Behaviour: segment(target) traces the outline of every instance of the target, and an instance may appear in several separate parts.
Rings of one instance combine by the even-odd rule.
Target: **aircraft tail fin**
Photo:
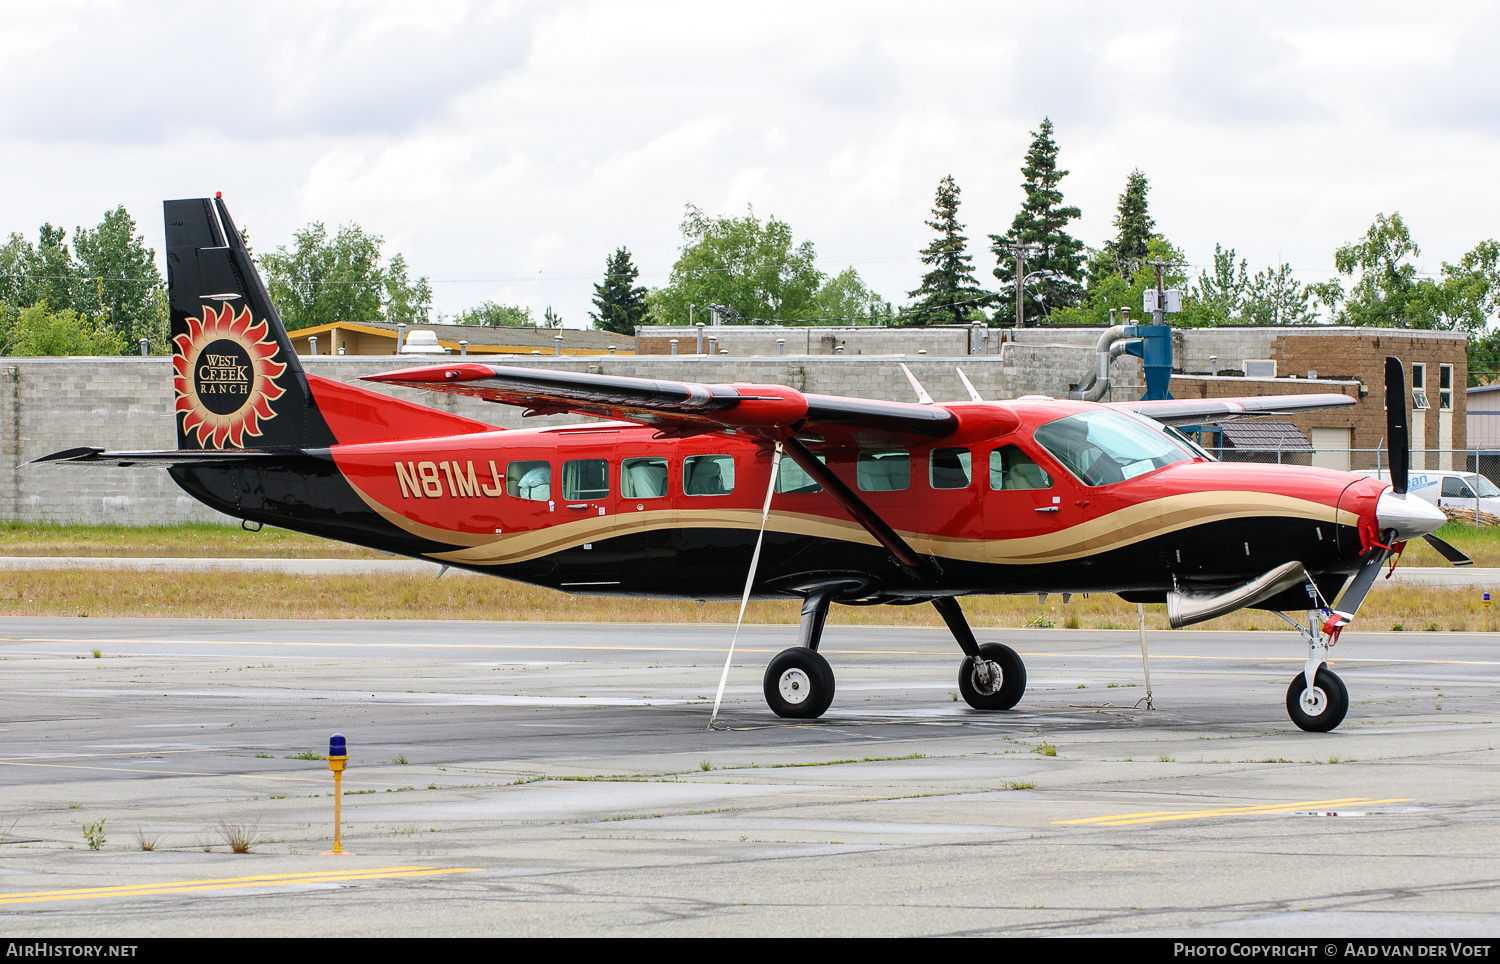
[[[337,441],[314,401],[312,390],[270,297],[220,196],[167,201],[164,206],[178,448],[184,450],[240,449],[283,450],[327,446]]]

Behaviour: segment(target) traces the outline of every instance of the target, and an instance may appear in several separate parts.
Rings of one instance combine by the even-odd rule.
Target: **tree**
[[[428,277],[422,276],[413,283],[408,281],[405,258],[399,253],[392,257],[384,273],[383,285],[385,290],[385,299],[383,307],[383,316],[386,321],[411,325],[426,323],[431,310],[432,292]]]
[[[410,284],[404,259],[397,254],[388,266],[381,264],[382,237],[366,233],[358,224],[343,225],[331,240],[323,223],[314,222],[294,235],[295,247],[289,252],[284,245],[259,259],[269,291],[287,328],[292,330],[340,321],[387,320],[425,324],[431,309],[431,290],[426,276]]]
[[[1144,258],[1137,262],[1138,268],[1126,278],[1113,271],[1106,271],[1092,284],[1081,306],[1058,309],[1051,316],[1053,321],[1094,326],[1110,325],[1109,309],[1130,308],[1133,314],[1132,323],[1150,323],[1150,316],[1142,316],[1144,290],[1156,287],[1155,270],[1144,263],[1148,260],[1158,260],[1179,265],[1184,261],[1184,254],[1161,235],[1154,235],[1148,242]],[[1170,267],[1164,272],[1164,285],[1170,288],[1185,288],[1189,279],[1181,267]],[[1194,322],[1185,303],[1183,315],[1173,316],[1173,324],[1183,324],[1191,326]],[[1096,249],[1091,254],[1097,261],[1105,255]]]
[[[503,305],[487,299],[479,306],[461,311],[454,319],[455,323],[470,325],[484,325],[498,327],[537,327],[529,307]]]
[[[116,355],[125,354],[129,347],[121,334],[111,330],[102,317],[93,319],[67,308],[53,311],[43,302],[31,307],[20,309],[5,319],[8,323],[4,332],[5,354],[21,356],[65,356]]]
[[[136,234],[136,224],[122,205],[106,213],[96,229],[76,228],[71,251],[64,230],[46,223],[40,227],[34,248],[21,234],[12,234],[0,248],[0,302],[19,309],[43,306],[61,318],[63,312],[73,312],[73,321],[56,323],[81,325],[80,330],[118,333],[122,351],[134,352],[139,338],[146,337],[159,353],[166,350],[167,314],[165,290],[151,250],[145,246],[144,236]]]
[[[562,328],[562,317],[553,311],[552,307],[549,303],[545,308],[542,328]]]
[[[1175,323],[1189,325],[1209,325],[1232,324],[1267,325],[1304,324],[1312,321],[1314,313],[1310,303],[1312,291],[1291,277],[1291,266],[1285,263],[1274,269],[1265,269],[1251,276],[1244,258],[1235,266],[1235,249],[1225,249],[1216,243],[1212,272],[1204,271],[1186,295],[1183,314]]]
[[[794,244],[791,226],[773,216],[763,224],[749,208],[744,218],[710,217],[694,205],[688,203],[681,227],[684,243],[666,287],[650,291],[647,296],[652,322],[659,324],[686,324],[713,303],[729,307],[745,320],[809,318],[814,311],[814,298],[826,277],[815,266],[815,251],[810,241]]]
[[[923,276],[921,286],[907,294],[915,302],[902,311],[902,321],[912,325],[951,324],[969,323],[976,311],[983,318],[982,308],[995,296],[979,288],[973,276],[972,259],[966,252],[967,238],[961,233],[964,226],[957,221],[960,189],[948,174],[939,183],[932,212],[934,220],[925,222],[938,236],[921,251],[922,261],[933,268]]]
[[[646,301],[647,289],[633,285],[640,272],[633,264],[629,250],[621,246],[608,258],[603,283],[594,285],[593,303],[599,311],[590,313],[594,328],[626,335],[633,335],[637,326],[647,324],[648,305]]]
[[[1399,212],[1388,217],[1380,212],[1362,239],[1340,247],[1334,254],[1335,267],[1339,274],[1354,279],[1346,295],[1339,277],[1314,286],[1316,295],[1333,309],[1335,323],[1360,326],[1428,328],[1439,327],[1433,311],[1432,282],[1417,279],[1415,265],[1409,260],[1421,254]]]
[[[869,322],[889,321],[893,314],[892,305],[868,287],[854,267],[847,267],[837,275],[827,278],[814,296],[814,320]]]
[[[1105,244],[1099,253],[1090,260],[1090,288],[1099,283],[1106,274],[1112,273],[1121,278],[1129,278],[1137,271],[1136,264],[1149,258],[1149,247],[1156,225],[1148,210],[1147,195],[1149,191],[1149,180],[1137,168],[1128,176],[1125,189],[1119,199],[1114,225],[1116,229],[1116,236]]]
[[[1015,244],[1026,244],[1033,248],[1024,261],[1025,271],[1051,271],[1051,277],[1039,278],[1026,288],[1027,294],[1041,297],[1025,299],[1024,318],[1029,322],[1044,316],[1050,308],[1079,305],[1084,290],[1080,282],[1084,245],[1065,231],[1068,222],[1082,217],[1076,206],[1063,206],[1059,183],[1069,172],[1057,168],[1058,149],[1052,137],[1053,125],[1045,117],[1027,153],[1021,170],[1026,197],[1006,236],[989,235],[998,263],[992,274],[1001,282],[1001,301],[1015,302],[1016,267]]]

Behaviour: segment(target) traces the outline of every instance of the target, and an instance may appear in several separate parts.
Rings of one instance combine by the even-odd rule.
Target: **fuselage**
[[[1103,407],[1063,400],[951,404],[958,430],[930,443],[867,434],[839,446],[810,442],[819,457],[918,552],[938,561],[941,583],[919,582],[788,459],[781,460],[754,590],[772,597],[810,581],[847,576],[870,599],[1027,592],[1119,592],[1145,600],[1185,586],[1230,586],[1297,559],[1332,592],[1356,566],[1371,537],[1376,502],[1387,485],[1359,475],[1309,467],[1216,462],[1196,455],[1126,478],[1089,484],[1034,436],[1040,426]],[[478,431],[396,441],[346,442],[265,464],[177,466],[172,475],[191,494],[228,514],[571,592],[694,598],[738,597],[749,567],[772,470],[771,447],[763,440],[723,435],[663,437],[653,428],[618,421],[539,429]]]

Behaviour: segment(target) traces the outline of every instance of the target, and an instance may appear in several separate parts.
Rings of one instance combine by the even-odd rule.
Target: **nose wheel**
[[[814,650],[802,647],[795,647],[783,651],[773,658],[767,667],[764,678],[764,694],[769,707],[780,717],[798,719],[815,719],[822,716],[831,704],[835,688],[834,674],[827,660]]]
[[[1307,688],[1305,674],[1300,673],[1292,680],[1287,692],[1286,703],[1289,716],[1298,727],[1308,732],[1328,732],[1337,727],[1347,714],[1349,700],[1347,689],[1340,677],[1325,666],[1318,668],[1313,687]]]

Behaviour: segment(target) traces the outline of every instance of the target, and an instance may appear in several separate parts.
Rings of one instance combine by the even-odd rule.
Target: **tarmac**
[[[718,729],[708,728],[732,627],[403,621],[0,619],[0,926],[12,937],[278,936],[1183,935],[1187,936],[1500,937],[1499,796],[1500,647],[1482,633],[1346,633],[1334,654],[1353,701],[1346,722],[1332,734],[1305,734],[1287,720],[1284,694],[1306,651],[1291,631],[1152,633],[1150,710],[1135,631],[980,630],[1024,654],[1031,685],[1015,711],[982,714],[957,701],[957,649],[941,630],[830,626],[822,648],[838,675],[837,699],[823,720],[797,723],[772,716],[760,695],[764,663],[793,639],[792,627],[746,626],[731,667]],[[347,736],[351,755],[341,788],[343,854],[334,857],[333,778],[323,757],[332,732]]]

